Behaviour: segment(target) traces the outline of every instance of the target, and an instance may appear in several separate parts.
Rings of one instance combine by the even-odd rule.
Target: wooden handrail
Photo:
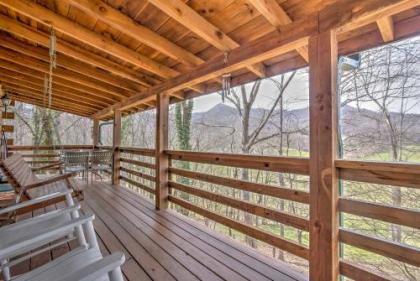
[[[269,185],[257,183],[250,182],[229,178],[223,177],[192,171],[171,167],[170,166],[169,172],[173,174],[189,178],[229,187],[233,188],[252,192],[271,196],[282,199],[294,201],[309,204],[309,193],[302,191]]]
[[[155,190],[154,189],[147,186],[139,183],[126,177],[122,176],[120,176],[120,179],[126,182],[142,189],[152,194],[155,194]]]
[[[262,217],[287,225],[306,231],[309,231],[309,222],[307,219],[292,215],[270,208],[264,207],[264,206],[233,198],[229,197],[219,194],[196,188],[182,184],[170,181],[169,183],[169,187],[206,199],[229,206],[252,214]]]
[[[129,169],[124,167],[120,167],[121,172],[122,171],[136,176],[154,182],[156,181],[156,179],[155,177],[148,174],[143,173]]]
[[[254,238],[267,243],[292,254],[305,259],[309,259],[309,250],[304,246],[282,238],[265,231],[249,225],[236,221],[224,216],[220,215],[197,206],[190,203],[184,200],[171,195],[169,195],[169,201],[180,206],[198,214],[208,218],[216,222],[220,223],[247,235]]]
[[[224,153],[198,152],[166,150],[165,152],[169,155],[170,159],[175,160],[188,161],[192,162],[210,164],[235,167],[254,169],[277,172],[296,173],[296,174],[309,175],[309,160],[305,158],[283,157],[251,155],[232,154]]]
[[[344,261],[340,261],[339,265],[340,273],[342,275],[352,279],[353,280],[361,280],[382,281],[389,281],[392,279],[388,279],[385,277],[380,275],[364,269],[356,265],[349,262]]]
[[[420,188],[420,164],[396,163],[378,162],[360,161],[336,160],[335,165],[338,170],[339,179],[370,183],[408,187],[415,188]]]
[[[343,212],[348,213],[355,215],[379,220],[391,223],[420,229],[420,212],[413,210],[388,206],[375,203],[365,202],[360,201],[351,199],[341,198],[339,200],[339,210]]]
[[[120,160],[121,162],[126,163],[132,164],[135,165],[140,166],[151,169],[155,169],[155,164],[148,163],[136,160],[129,159],[121,157]]]
[[[63,149],[65,150],[84,149],[91,149],[94,147],[91,145],[70,145],[50,146],[20,146],[12,145],[14,146],[10,146],[7,148],[11,151],[30,151],[35,150],[33,151],[46,150],[59,150]]]
[[[120,151],[123,152],[133,154],[146,156],[155,157],[155,150],[151,149],[142,148],[128,147],[119,147]]]
[[[419,267],[420,267],[420,249],[398,243],[393,242],[378,238],[373,237],[353,231],[345,229],[339,229],[339,235],[340,241],[346,244],[359,248],[406,263]]]

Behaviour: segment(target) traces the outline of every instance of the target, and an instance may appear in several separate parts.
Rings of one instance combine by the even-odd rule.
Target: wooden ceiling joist
[[[173,78],[180,74],[179,72],[133,50],[117,43],[111,39],[107,37],[94,32],[72,21],[65,17],[59,15],[50,10],[28,0],[0,0],[0,4],[8,8],[16,11],[22,14],[49,26],[67,35],[92,47],[107,53],[115,57],[163,78]],[[195,90],[194,85],[191,89]],[[196,91],[201,91],[201,88]]]
[[[205,61],[187,50],[180,47],[174,43],[159,35],[151,30],[136,22],[128,16],[127,16],[116,9],[99,0],[62,0],[82,10],[91,16],[100,20],[121,32],[154,49],[179,62],[189,66],[197,66]]]
[[[247,1],[271,23],[276,28],[281,31],[283,26],[290,24],[292,20],[282,7],[278,3],[277,1],[273,0],[267,0],[263,1],[259,0],[249,0]],[[308,56],[308,51],[307,46],[296,49],[296,50],[305,60],[307,62],[309,61]]]
[[[221,51],[227,53],[240,46],[240,45],[218,28],[204,18],[181,0],[148,0],[148,1],[184,26]],[[260,62],[255,65],[251,65],[245,66],[251,71],[255,73],[259,77],[265,77],[264,65]]]
[[[89,77],[93,79],[98,80],[119,90],[128,91],[134,93],[145,89],[146,88],[125,79],[121,79],[92,66],[83,62],[75,60],[60,53],[56,54],[56,61],[57,65],[69,70],[76,72],[81,75]],[[50,58],[48,49],[41,48],[26,44],[3,34],[0,34],[1,46],[5,47],[9,49],[42,61],[49,63]]]
[[[377,23],[378,27],[384,42],[390,42],[394,40],[394,27],[393,20],[391,16],[387,16],[389,17],[384,17],[378,20]]]
[[[53,80],[56,84],[68,87],[73,89],[76,91],[82,91],[92,96],[105,99],[108,99],[114,103],[119,101],[120,99],[102,92],[97,91],[93,91],[93,90],[87,87],[81,85],[75,86],[75,83],[69,81],[65,79],[59,77],[55,77]],[[29,67],[25,67],[21,65],[6,61],[0,59],[0,67],[20,73],[21,73],[40,79],[44,79],[44,73]]]
[[[74,86],[83,85],[89,88],[94,91],[99,91],[120,98],[124,98],[136,93],[137,92],[123,90],[111,85],[107,85],[95,79],[89,78],[81,75],[71,70],[67,70],[60,67],[56,67],[53,72],[53,77],[59,77],[75,84]],[[47,63],[8,49],[0,47],[0,59],[6,60],[27,67],[40,71],[47,75],[49,74],[49,64]]]
[[[24,93],[14,90],[8,91],[10,96],[13,100],[18,101],[29,104],[38,105],[36,106],[44,107],[45,105],[43,102],[35,98],[26,96]],[[64,105],[57,105],[54,103],[50,108],[54,110],[65,112],[81,116],[88,117],[91,115],[87,112],[78,110],[79,109],[71,109],[68,107]]]
[[[2,85],[18,90],[32,92],[34,96],[38,97],[42,99],[49,99],[43,92],[43,87],[32,85],[28,83],[22,83],[13,79],[5,79],[0,76],[0,81]],[[61,102],[66,102],[75,106],[80,106],[81,109],[86,109],[94,111],[100,110],[103,107],[93,104],[89,103],[80,99],[76,100],[70,96],[66,95],[67,94],[62,95],[56,91],[52,95],[52,100],[57,100]]]
[[[42,92],[40,92],[22,87],[4,83],[5,89],[6,88],[7,92],[11,92],[16,91],[20,93],[25,97],[27,98],[31,98],[40,102],[41,102],[41,106],[47,107],[47,103],[44,99],[44,96]],[[60,105],[61,106],[65,106],[74,111],[78,111],[86,113],[90,113],[95,111],[95,109],[90,107],[83,106],[79,106],[72,102],[61,100],[63,99],[54,99],[53,97],[51,105],[54,106]]]
[[[138,104],[154,95],[158,95],[168,91],[175,91],[183,89],[192,84],[198,84],[219,76],[224,73],[231,72],[252,64],[257,63],[278,56],[307,45],[308,38],[317,34],[321,31],[330,29],[345,30],[352,30],[352,27],[356,27],[373,23],[384,16],[390,16],[394,14],[395,10],[403,6],[407,9],[409,9],[419,5],[419,1],[407,0],[390,0],[386,1],[378,0],[342,0],[339,5],[331,5],[316,13],[303,19],[293,22],[284,27],[282,32],[274,36],[271,34],[264,36],[257,41],[248,43],[230,52],[230,59],[226,65],[223,61],[222,56],[213,59],[187,73],[160,84],[101,111],[93,116],[97,119],[110,114],[113,110],[122,110]]]
[[[131,49],[119,44],[107,37],[94,32],[78,24],[63,16],[61,16],[48,9],[28,0],[0,0],[0,4],[6,7],[22,14],[32,19],[52,27],[56,30],[61,32],[75,39],[118,58],[122,60],[130,63],[140,68],[162,77],[165,78],[170,78],[176,76],[178,72],[145,56],[138,53]]]
[[[13,73],[1,70],[3,71],[0,74],[0,81],[10,82],[16,84],[21,84],[22,86],[31,87],[34,89],[40,90],[42,91],[44,86],[43,80],[30,77],[22,75],[18,73]],[[93,99],[87,96],[82,94],[76,93],[71,89],[67,88],[61,86],[53,85],[53,92],[68,98],[74,101],[74,102],[78,102],[85,103],[94,107],[102,108],[110,105],[101,101]]]
[[[91,52],[88,52],[82,49],[64,42],[58,38],[56,48],[57,52],[67,55],[79,61],[82,61],[93,66],[101,68],[120,77],[125,78],[144,86],[149,87],[154,84],[146,80],[146,77],[131,69],[125,68],[118,64],[102,57]],[[49,46],[49,40],[48,36],[40,32],[35,31],[29,28],[28,26],[13,20],[0,14],[0,29],[38,44],[48,48]]]

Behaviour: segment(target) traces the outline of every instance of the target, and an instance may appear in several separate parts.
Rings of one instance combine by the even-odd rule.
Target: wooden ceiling
[[[57,67],[54,71],[52,108],[80,115],[106,119],[110,117],[113,109],[119,108],[126,114],[155,107],[156,94],[165,91],[172,95],[172,102],[215,91],[221,88],[220,74],[229,70],[234,85],[269,76],[307,65],[308,53],[305,36],[282,50],[258,56],[245,56],[245,51],[257,48],[260,41],[264,48],[274,38],[293,34],[318,13],[336,7],[353,7],[351,2],[373,2],[371,6],[362,4],[362,8],[370,9],[378,0],[353,1],[343,0],[131,0],[0,0],[0,83],[16,100],[44,106],[43,81],[49,69],[49,34],[52,26],[57,36]],[[367,18],[342,28],[339,33],[340,53],[346,54],[402,38],[417,35],[420,29],[420,12],[418,0],[380,0],[385,4],[389,3],[394,8],[375,14],[375,18]],[[241,63],[227,69],[223,68],[225,53],[228,61],[241,58]],[[278,40],[281,45],[287,39]]]

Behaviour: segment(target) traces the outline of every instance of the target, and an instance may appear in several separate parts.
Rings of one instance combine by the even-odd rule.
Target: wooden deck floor
[[[97,214],[94,224],[99,240],[101,249],[104,254],[111,252],[120,251],[124,252],[127,260],[123,266],[124,277],[129,281],[148,280],[270,280],[290,281],[295,280],[308,280],[301,274],[296,272],[286,265],[273,259],[264,256],[228,238],[221,237],[193,221],[171,211],[156,211],[151,203],[125,188],[114,188],[105,183],[95,183],[85,188],[85,200],[83,204],[84,209]],[[16,272],[23,271],[40,265],[68,250],[72,245],[52,251],[50,256],[43,255],[32,259],[30,265],[22,265],[14,270]]]

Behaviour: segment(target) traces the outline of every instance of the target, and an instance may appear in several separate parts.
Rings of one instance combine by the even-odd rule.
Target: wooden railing
[[[154,150],[150,149],[119,147],[120,155],[120,180],[124,182],[129,185],[129,187],[144,191],[147,193],[149,198],[153,198],[155,194],[155,167],[154,160],[155,154]]]
[[[219,185],[241,191],[246,191],[305,204],[309,204],[309,196],[308,192],[277,186],[247,181],[178,168],[171,164],[169,171],[172,178],[169,182],[169,187],[174,190],[182,192],[229,207],[297,229],[307,232],[309,231],[309,220],[299,216],[275,209],[266,205],[254,203],[249,200],[244,200],[199,188],[178,182],[173,176]],[[166,151],[171,161],[186,161],[192,163],[199,163],[271,172],[291,173],[308,176],[309,172],[308,159],[298,158],[243,155],[231,154],[173,151]],[[309,249],[304,245],[277,235],[252,225],[245,223],[215,212],[210,211],[178,196],[172,191],[169,196],[169,201],[184,208],[231,228],[270,245],[304,259],[309,259]]]
[[[308,234],[311,228],[309,217],[290,213],[270,206],[200,187],[196,183],[203,183],[220,186],[241,192],[245,191],[278,199],[297,203],[309,208],[311,194],[306,190],[301,190],[275,185],[248,181],[220,174],[209,173],[199,169],[186,168],[178,163],[187,162],[194,166],[198,164],[242,170],[247,169],[255,171],[294,174],[305,177],[309,180],[309,159],[301,158],[260,156],[166,150],[165,154],[169,157],[169,193],[168,200],[173,204],[183,208],[282,250],[304,259],[309,259],[310,252],[308,246],[267,231],[255,226],[206,208],[192,200],[187,200],[179,195],[183,193],[228,207],[296,229]],[[416,190],[420,188],[420,164],[410,164],[340,160],[335,161],[338,178],[345,182],[365,183],[378,185],[377,188],[400,187]],[[415,267],[420,267],[420,250],[414,246],[369,234],[360,229],[342,227],[336,230],[341,243]],[[155,186],[156,180],[155,150],[129,147],[120,147],[120,178],[124,185],[139,192],[150,199],[154,199],[156,192]],[[349,197],[340,196],[337,206],[337,214],[340,213],[383,222],[416,230],[420,230],[420,213],[418,209],[375,203]],[[10,152],[20,151],[33,164],[47,164],[56,160],[58,150],[91,149],[93,146],[78,146],[48,147],[12,146]],[[355,280],[393,280],[388,276],[383,276],[373,270],[344,257],[339,261],[339,268],[342,275]]]
[[[378,188],[385,185],[412,188],[420,188],[420,165],[414,164],[390,163],[340,160],[336,160],[335,165],[338,170],[339,178],[347,181],[378,184]],[[420,268],[420,249],[406,244],[361,233],[362,229],[351,229],[341,228],[339,231],[339,238],[342,243],[410,265]],[[344,213],[385,222],[400,226],[404,226],[419,230],[420,228],[420,214],[419,210],[368,202],[341,197],[339,200],[338,210]],[[388,276],[383,276],[370,270],[354,264],[345,260],[340,260],[340,273],[345,276],[355,280],[390,280]]]

